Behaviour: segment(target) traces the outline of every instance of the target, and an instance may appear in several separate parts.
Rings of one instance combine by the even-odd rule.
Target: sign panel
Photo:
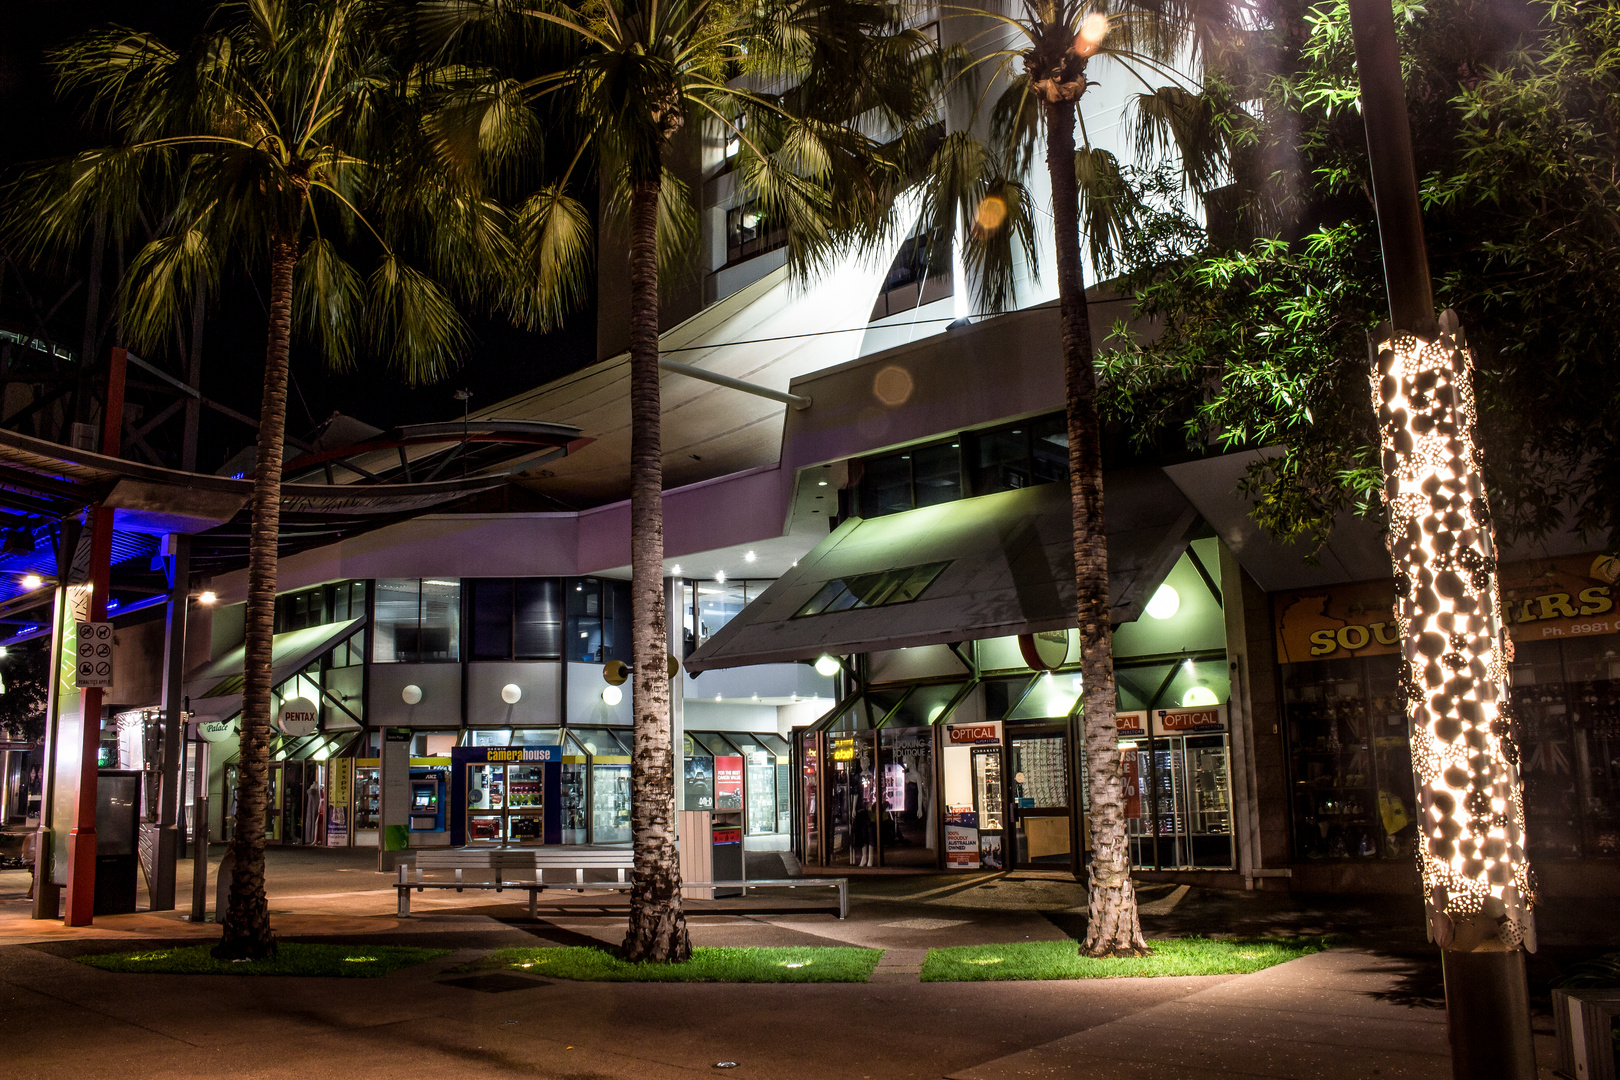
[[[966,724],[946,724],[947,745],[1000,744],[1002,736],[1002,723],[998,721]]]
[[[290,736],[308,736],[316,731],[318,715],[315,703],[307,697],[298,697],[284,701],[277,713],[274,726],[284,734]]]
[[[328,779],[326,800],[327,804],[326,836],[325,841],[327,846],[345,846],[348,842],[350,806],[352,795],[352,775],[350,761],[340,759],[327,763]]]
[[[236,732],[236,724],[235,720],[223,721],[213,718],[199,718],[197,725],[198,734],[204,740],[211,743],[221,742],[233,736]]]
[[[76,626],[77,656],[76,683],[79,688],[111,688],[113,681],[113,626],[111,622],[79,620]]]
[[[714,809],[714,799],[712,759],[706,756],[689,756],[684,759],[685,808],[690,811],[709,811]],[[691,740],[688,736],[686,744],[691,745]]]
[[[1223,704],[1211,706],[1156,710],[1154,717],[1153,731],[1155,735],[1195,734],[1200,732],[1225,730],[1227,706]]]
[[[1145,736],[1147,725],[1147,713],[1144,709],[1134,711],[1120,711],[1116,713],[1116,722],[1119,736],[1128,738]]]
[[[1620,633],[1620,613],[1615,612],[1615,585],[1620,576],[1620,560],[1604,555],[1587,554],[1511,564],[1501,567],[1500,580],[1507,631],[1514,642]],[[1279,664],[1399,653],[1401,643],[1392,582],[1381,580],[1277,594],[1273,607]]]
[[[976,815],[972,810],[960,811],[950,811],[945,828],[946,864],[947,869],[977,869],[980,864],[979,836]]]
[[[741,810],[743,806],[743,769],[744,759],[740,756],[718,756],[714,758],[715,780],[715,810]]]

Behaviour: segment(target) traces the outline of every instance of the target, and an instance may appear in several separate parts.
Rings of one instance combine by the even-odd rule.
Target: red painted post
[[[65,925],[90,926],[94,915],[96,864],[96,821],[100,722],[104,691],[100,688],[86,688],[81,691],[82,751],[77,801],[68,844]],[[113,509],[96,505],[87,515],[92,530],[89,573],[90,597],[89,620],[105,621],[110,589],[110,561],[114,515]],[[110,353],[107,392],[104,407],[101,453],[114,458],[120,454],[126,370],[126,351],[115,347]]]

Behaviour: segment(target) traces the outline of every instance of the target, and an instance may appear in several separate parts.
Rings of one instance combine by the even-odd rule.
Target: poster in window
[[[686,757],[685,762],[685,806],[686,810],[705,811],[714,810],[714,779],[712,767],[713,759],[706,757]]]
[[[714,759],[715,779],[715,810],[743,810],[743,758],[739,756],[718,756]]]

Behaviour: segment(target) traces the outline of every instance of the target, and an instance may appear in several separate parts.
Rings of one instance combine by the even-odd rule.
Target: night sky
[[[460,417],[463,405],[452,396],[459,388],[471,389],[474,410],[565,374],[594,359],[595,316],[588,307],[575,314],[561,331],[543,337],[485,318],[470,317],[476,340],[461,369],[437,384],[413,388],[375,366],[340,375],[325,370],[319,358],[294,340],[288,433],[303,436],[337,410],[378,426]],[[0,10],[0,162],[9,176],[22,163],[60,156],[102,142],[82,126],[76,109],[56,99],[45,64],[46,50],[78,34],[112,22],[157,31],[178,42],[197,32],[213,5],[190,0],[48,0],[2,0]],[[210,312],[204,336],[203,394],[251,416],[258,414],[265,327],[262,284],[237,273],[227,276],[223,293]],[[0,325],[35,333],[39,312],[53,306],[65,285],[31,274],[22,281],[9,269],[0,280]],[[205,412],[198,470],[212,471],[253,438],[250,428]],[[77,350],[83,335],[83,302],[76,293],[61,303],[46,325],[52,337]],[[152,358],[178,374],[177,358]]]

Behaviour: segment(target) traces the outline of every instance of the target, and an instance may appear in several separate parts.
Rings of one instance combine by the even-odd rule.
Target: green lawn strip
[[[770,983],[867,982],[884,950],[858,947],[695,947],[692,960],[682,964],[628,963],[606,948],[570,946],[499,949],[462,969],[466,971],[510,971],[552,978],[596,982],[699,982]]]
[[[1246,974],[1326,949],[1332,942],[1325,937],[1221,939],[1191,937],[1149,940],[1152,953],[1144,958],[1081,958],[1074,940],[949,947],[930,950],[920,971],[922,982],[1089,979],[1231,974]]]
[[[213,946],[209,944],[164,949],[126,951],[89,955],[76,958],[82,963],[115,973],[205,974],[344,977],[378,977],[392,971],[447,955],[450,950],[391,946],[279,943],[275,957],[260,961],[233,962],[216,959],[209,954]]]

